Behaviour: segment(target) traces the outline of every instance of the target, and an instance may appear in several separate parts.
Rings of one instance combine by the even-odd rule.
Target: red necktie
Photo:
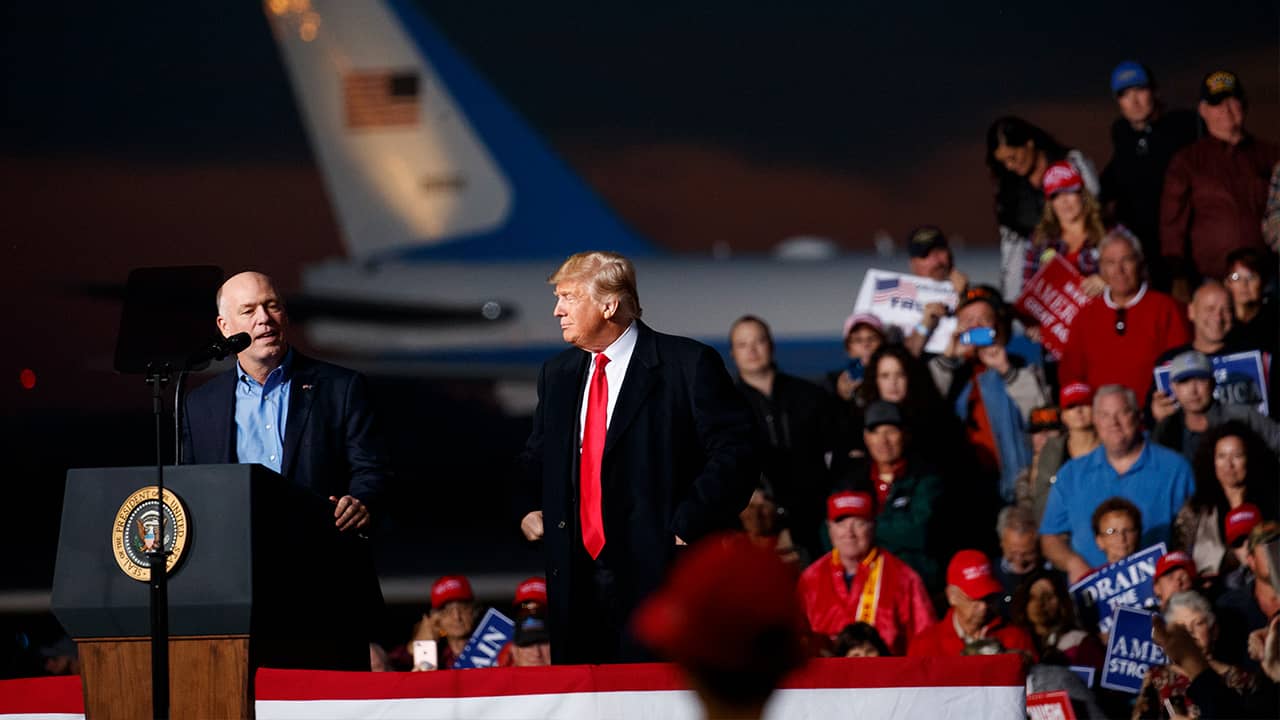
[[[593,559],[597,558],[606,543],[602,517],[601,486],[601,464],[607,429],[608,387],[605,366],[610,360],[602,353],[596,356],[596,365],[590,384],[580,461],[580,517],[584,547]]]

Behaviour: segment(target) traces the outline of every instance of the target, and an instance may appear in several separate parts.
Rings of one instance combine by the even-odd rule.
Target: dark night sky
[[[994,231],[981,137],[992,117],[1022,113],[1104,164],[1109,154],[1107,128],[1115,113],[1107,88],[1108,71],[1120,58],[1139,57],[1154,68],[1172,106],[1190,106],[1202,73],[1221,65],[1238,70],[1252,96],[1251,127],[1273,138],[1280,123],[1277,74],[1279,20],[1274,2],[1172,3],[739,3],[496,3],[452,0],[421,3],[446,34],[618,212],[643,234],[667,247],[701,252],[722,241],[739,251],[766,250],[789,235],[821,235],[851,248],[864,247],[880,228],[900,237],[914,224],[935,222],[971,244],[990,243]],[[8,355],[0,379],[7,408],[40,408],[111,396],[108,369],[116,309],[66,291],[84,281],[120,282],[130,266],[206,262],[230,268],[258,266],[294,284],[301,264],[343,253],[261,6],[253,2],[102,3],[13,0],[0,9],[0,187],[6,200],[3,237],[5,307],[17,309],[10,331],[32,341]],[[20,392],[13,380],[22,367],[37,367],[42,382],[35,392]]]

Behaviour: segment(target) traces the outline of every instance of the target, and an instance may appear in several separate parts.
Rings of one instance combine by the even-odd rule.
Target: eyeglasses
[[[1249,272],[1233,272],[1228,276],[1228,280],[1232,282],[1250,282],[1259,279],[1259,275]]]
[[[1127,307],[1116,307],[1115,327],[1115,331],[1118,336],[1124,336],[1127,328],[1126,318],[1127,316]]]
[[[1124,528],[1110,527],[1101,531],[1101,534],[1108,536],[1121,535],[1125,537],[1136,535],[1139,533],[1136,528]]]

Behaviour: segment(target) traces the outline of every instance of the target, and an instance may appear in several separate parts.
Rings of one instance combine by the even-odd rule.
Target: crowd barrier
[[[361,673],[260,669],[255,677],[256,711],[258,720],[290,720],[480,718],[650,719],[674,720],[702,717],[697,701],[674,666],[661,664],[520,668],[422,673]],[[1026,717],[1024,677],[1019,657],[1006,655],[954,658],[817,659],[787,679],[768,704],[766,717],[791,719],[845,717],[1020,720]],[[0,682],[0,718],[41,716],[63,718],[83,717],[79,678],[52,678]]]

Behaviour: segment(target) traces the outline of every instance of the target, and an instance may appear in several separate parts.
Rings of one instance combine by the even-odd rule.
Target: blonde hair
[[[1099,246],[1106,233],[1105,226],[1102,220],[1101,208],[1096,198],[1086,189],[1082,187],[1079,191],[1081,197],[1086,235],[1085,247]],[[1062,227],[1053,209],[1052,203],[1049,199],[1045,204],[1041,219],[1033,232],[1033,236],[1041,245],[1050,239],[1059,238],[1062,234]]]
[[[589,251],[571,255],[548,279],[548,283],[555,285],[565,281],[579,282],[586,286],[591,297],[598,302],[605,302],[616,299],[620,310],[630,317],[638,318],[643,314],[639,303],[635,270],[631,261],[621,254],[607,251]]]

